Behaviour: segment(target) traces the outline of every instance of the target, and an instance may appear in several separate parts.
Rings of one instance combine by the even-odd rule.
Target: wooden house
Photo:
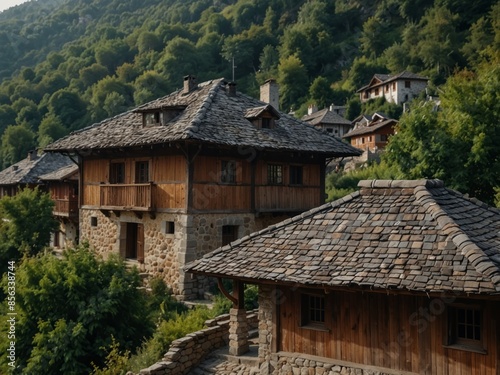
[[[376,113],[371,116],[361,116],[353,121],[354,125],[353,129],[349,133],[344,134],[342,138],[349,140],[351,145],[363,150],[368,150],[371,152],[376,152],[385,149],[388,142],[389,137],[394,134],[397,123],[397,120],[391,119],[380,113]]]
[[[31,151],[26,158],[0,172],[0,196],[14,196],[20,189],[38,187],[41,191],[50,193],[54,201],[54,207],[53,214],[60,223],[60,230],[52,234],[52,245],[56,248],[64,248],[67,244],[76,243],[78,234],[78,204],[77,200],[78,192],[78,168],[69,157],[59,154],[43,153],[39,155],[37,151]]]
[[[64,248],[78,243],[79,218],[78,197],[78,166],[74,163],[54,171],[41,175],[38,180],[44,183],[54,202],[54,208],[53,213],[56,218],[61,222],[61,226],[58,232],[54,233],[51,245],[55,248]]]
[[[383,97],[389,102],[397,104],[400,104],[408,102],[419,95],[427,86],[428,78],[406,71],[400,73],[395,75],[383,74],[375,74],[367,85],[359,89],[356,93],[359,93],[361,102],[363,103],[375,98]]]
[[[321,206],[229,244],[188,265],[186,271],[213,277],[233,279],[235,287],[233,294],[225,292],[233,301],[230,349],[237,355],[244,353],[247,346],[242,300],[243,283],[257,284],[259,288],[259,352],[261,374],[329,373],[354,374],[498,374],[500,367],[500,210],[446,188],[440,180],[398,181],[375,181],[360,181],[360,190],[341,199]]]
[[[268,225],[316,206],[324,201],[325,163],[332,158],[360,154],[357,149],[317,130],[313,127],[278,110],[268,102],[277,100],[275,81],[267,81],[262,102],[238,92],[235,84],[221,79],[197,84],[194,77],[186,76],[183,89],[71,134],[47,147],[46,151],[73,155],[79,159],[80,178],[80,236],[102,254],[118,253],[150,275],[164,278],[178,298],[196,298],[206,290],[207,279],[187,277],[182,269],[185,263],[196,259],[220,246]]]
[[[312,125],[324,130],[329,133],[337,137],[342,137],[350,131],[352,130],[353,126],[350,121],[346,119],[341,115],[339,113],[340,109],[346,107],[334,106],[333,105],[318,111],[316,106],[310,106],[308,110],[308,114],[301,119]]]

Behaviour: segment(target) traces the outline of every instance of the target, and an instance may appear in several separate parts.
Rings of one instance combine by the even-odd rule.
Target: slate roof
[[[371,123],[366,126],[360,126],[352,130],[343,136],[343,138],[350,138],[354,136],[357,136],[365,134],[370,134],[375,132],[380,129],[390,125],[394,125],[398,122],[397,121],[393,119],[389,119],[375,123]]]
[[[52,172],[45,174],[39,176],[39,179],[43,181],[59,181],[67,179],[77,179],[78,177],[77,172],[78,174],[78,166],[73,163],[69,165],[61,168]]]
[[[0,185],[34,184],[40,184],[39,176],[53,172],[73,163],[69,157],[59,154],[43,153],[42,155],[36,156],[32,159],[28,157],[1,171],[0,172]]]
[[[284,113],[279,113],[280,117],[272,129],[257,129],[244,115],[250,109],[264,106],[268,104],[238,92],[234,95],[228,95],[228,84],[223,78],[199,84],[196,89],[186,94],[181,90],[138,107],[132,110],[73,133],[47,146],[45,151],[86,151],[96,149],[136,147],[185,141],[235,147],[252,147],[267,150],[321,153],[327,156],[338,156],[359,155],[360,151],[332,136],[328,136],[306,123]],[[141,111],[149,111],[155,108],[172,108],[185,106],[185,109],[165,126],[155,126],[143,127]]]
[[[303,116],[302,119],[312,125],[325,124],[329,124],[336,125],[334,124],[345,125],[351,125],[351,122],[338,114],[334,112],[329,110],[329,107],[324,109],[320,110],[308,115]]]
[[[375,74],[371,79],[369,84],[364,86],[356,91],[359,92],[363,91],[368,88],[375,87],[386,84],[393,81],[400,80],[421,80],[428,81],[428,78],[417,74],[406,71],[401,72],[395,75],[383,74]]]
[[[233,242],[187,265],[185,271],[239,279],[255,283],[268,283],[315,287],[358,287],[426,292],[459,292],[477,294],[500,294],[500,210],[446,188],[440,180],[391,181],[360,181],[360,190],[336,201],[321,206]]]

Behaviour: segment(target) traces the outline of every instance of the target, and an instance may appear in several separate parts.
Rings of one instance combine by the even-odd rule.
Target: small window
[[[375,95],[379,95],[379,88],[375,88]]]
[[[97,227],[98,223],[98,221],[97,217],[93,216],[90,219],[91,226],[93,227]]]
[[[163,230],[165,234],[174,234],[175,232],[175,222],[173,221],[166,221],[163,223],[164,229],[165,230]]]
[[[262,119],[261,117],[261,126],[262,128],[266,128],[268,129],[272,128],[272,118],[263,117]]]
[[[223,226],[222,227],[222,246],[224,246],[238,239],[238,226],[236,225],[225,225]]]
[[[279,185],[283,184],[283,169],[282,165],[270,164],[268,164],[267,169],[267,174],[268,184],[273,185]]]
[[[396,90],[396,82],[393,82],[392,86],[393,90]]]
[[[236,182],[236,163],[237,162],[233,161],[222,160],[221,163],[221,182],[224,183],[231,184],[235,184]]]
[[[328,133],[332,133],[333,131],[333,129],[332,128],[328,128],[326,129]]]
[[[389,85],[387,85],[389,84],[385,85],[385,92],[388,92],[389,90]]]
[[[144,115],[145,121],[145,125],[148,126],[152,126],[159,125],[160,123],[160,112],[150,112],[152,113],[147,113]]]
[[[411,88],[411,81],[407,80],[405,82],[405,88]]]
[[[137,161],[135,165],[135,182],[138,183],[145,183],[149,182],[149,162],[147,161]]]
[[[384,134],[382,134],[380,135],[380,139],[382,142],[386,142],[388,139],[388,135]]]
[[[303,168],[304,167],[300,166],[291,165],[290,168],[290,185],[302,185],[303,183]]]
[[[478,350],[483,350],[482,339],[483,322],[482,311],[479,307],[454,306],[450,306],[448,309],[448,344],[467,347]]]
[[[301,326],[311,326],[324,327],[325,321],[325,297],[320,295],[306,294],[301,294]]]
[[[123,184],[125,181],[125,163],[121,162],[111,162],[110,165],[110,169],[109,182],[112,184]]]

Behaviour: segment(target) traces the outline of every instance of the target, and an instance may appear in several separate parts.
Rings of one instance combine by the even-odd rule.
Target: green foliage
[[[24,126],[22,125],[11,125],[13,126],[8,126],[1,138],[1,152],[2,167],[5,168],[26,157],[27,153],[35,147],[35,134]]]
[[[400,172],[396,167],[391,166],[384,162],[379,163],[375,163],[347,172],[332,172],[327,175],[326,182],[326,191],[328,196],[327,201],[333,201],[353,192],[357,190],[357,186],[360,180],[383,179],[396,179],[400,178]]]
[[[92,362],[93,370],[89,375],[124,375],[127,373],[129,363],[130,351],[127,350],[123,352],[120,349],[120,345],[112,335],[112,342],[109,348],[105,361],[104,367],[101,368],[93,363]]]
[[[407,178],[442,178],[446,185],[476,197],[490,204],[494,202],[495,190],[500,184],[500,159],[497,145],[500,140],[498,117],[500,110],[500,70],[497,58],[481,66],[477,73],[464,71],[448,79],[442,90],[440,111],[435,111],[431,103],[414,106],[409,114],[405,114],[401,119],[396,134],[390,141],[387,154],[387,160],[400,168]]]
[[[106,357],[104,348],[112,346],[114,337],[117,343],[127,351],[136,347],[142,337],[146,337],[151,333],[152,327],[144,305],[145,294],[137,288],[142,284],[137,270],[128,270],[123,261],[116,255],[105,261],[97,259],[89,247],[81,246],[79,248],[67,250],[61,260],[48,253],[37,257],[25,259],[17,269],[16,278],[16,307],[18,314],[16,337],[16,356],[21,374],[90,373],[92,362],[97,366],[102,366]],[[4,354],[7,335],[3,334],[0,343]],[[1,367],[6,370],[5,353],[1,358]]]

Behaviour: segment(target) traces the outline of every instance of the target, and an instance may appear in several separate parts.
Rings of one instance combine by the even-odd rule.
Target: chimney
[[[334,104],[332,103],[329,108],[329,109],[332,113],[334,110]]]
[[[276,81],[277,80],[272,79],[268,79],[264,84],[260,86],[260,100],[267,103],[271,104],[276,110],[279,110],[279,86]]]
[[[236,96],[236,82],[232,81],[228,83],[228,96]]]
[[[316,104],[310,104],[308,107],[308,115],[310,115],[318,111],[318,108]]]
[[[37,157],[37,150],[32,150],[28,152],[28,157],[27,155],[28,160],[32,161],[36,159]]]
[[[197,88],[196,78],[195,77],[191,75],[188,75],[184,77],[184,85],[183,94],[187,94],[191,92],[193,90]]]

